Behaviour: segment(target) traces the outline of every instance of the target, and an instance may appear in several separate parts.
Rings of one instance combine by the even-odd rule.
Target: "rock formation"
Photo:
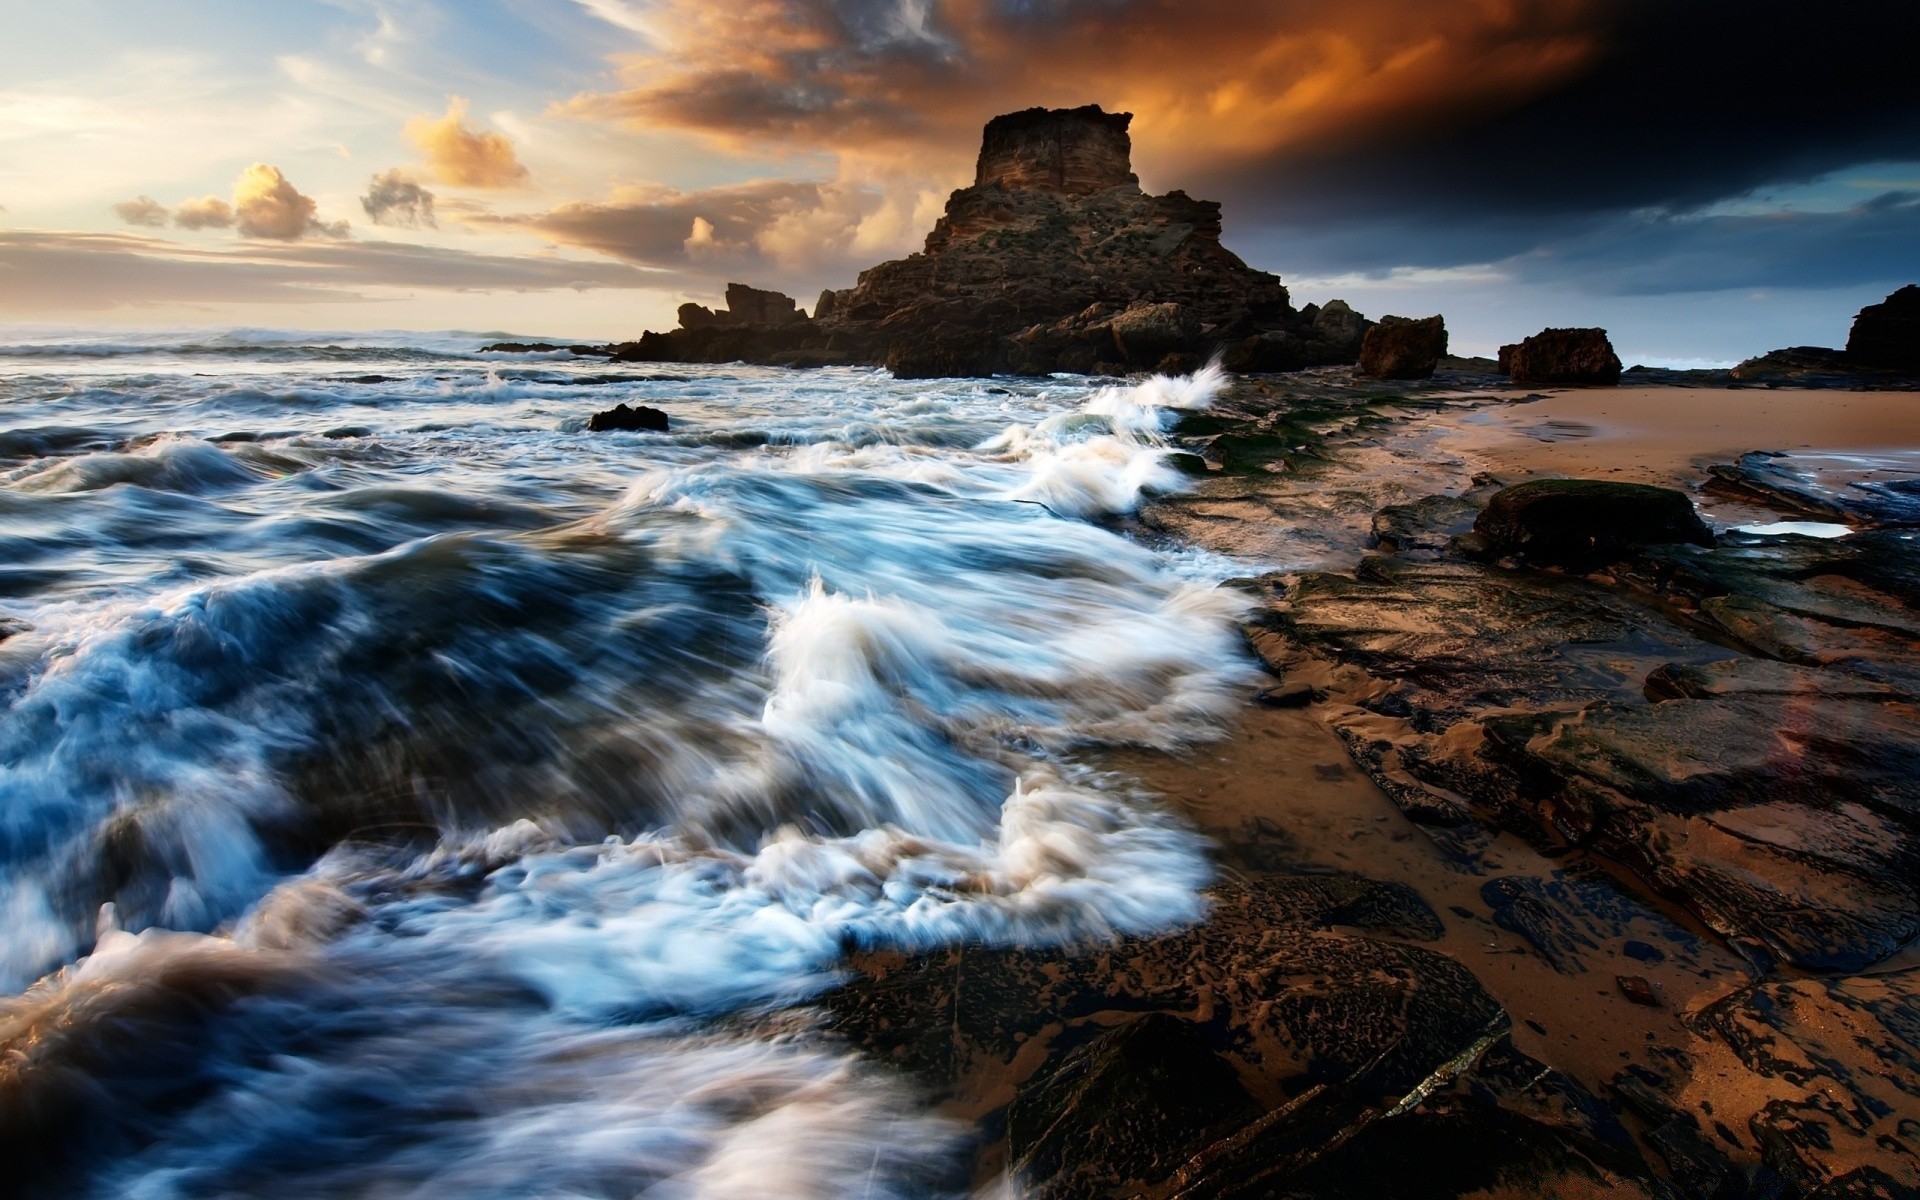
[[[1908,285],[1895,291],[1879,304],[1863,307],[1852,324],[1846,348],[1846,355],[1860,366],[1907,371],[1920,371],[1920,286]]]
[[[681,304],[677,314],[682,328],[690,330],[743,325],[785,325],[807,320],[806,314],[798,309],[794,300],[777,291],[765,290],[738,283],[728,283],[726,291],[727,307],[717,312],[695,303]]]
[[[1356,374],[1382,379],[1413,379],[1430,377],[1439,361],[1447,353],[1447,335],[1442,315],[1422,319],[1387,316],[1367,331],[1362,342]]]
[[[1623,368],[1603,328],[1547,328],[1515,345],[1501,346],[1499,353],[1500,370],[1516,383],[1536,385],[1617,385]]]
[[[974,184],[954,192],[920,253],[870,268],[848,289],[823,291],[811,321],[792,319],[776,304],[769,319],[730,295],[726,316],[692,305],[682,309],[682,329],[615,348],[615,357],[629,360],[884,364],[905,377],[1192,368],[1219,351],[1236,370],[1279,370],[1355,361],[1367,323],[1342,302],[1296,311],[1277,276],[1250,268],[1221,244],[1220,205],[1175,191],[1157,197],[1143,193],[1130,166],[1129,114],[1086,108],[1034,109],[997,117],[986,126]]]
[[[1883,302],[1863,307],[1854,319],[1844,351],[1812,345],[1777,350],[1739,363],[1730,374],[1741,382],[1810,387],[1907,387],[1920,375],[1920,286],[1907,285],[1890,294]]]

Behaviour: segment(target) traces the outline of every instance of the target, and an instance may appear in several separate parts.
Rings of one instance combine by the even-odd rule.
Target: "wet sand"
[[[1596,933],[1597,950],[1581,950],[1574,968],[1557,967],[1519,935],[1496,925],[1481,889],[1495,879],[1519,879],[1554,886],[1619,879],[1623,871],[1580,850],[1539,849],[1508,833],[1493,838],[1470,870],[1412,821],[1356,767],[1328,723],[1332,703],[1294,710],[1264,708],[1251,699],[1227,738],[1180,757],[1132,751],[1113,755],[1110,764],[1135,776],[1214,839],[1224,873],[1343,872],[1409,885],[1427,900],[1447,928],[1444,940],[1431,945],[1465,965],[1512,1015],[1515,1046],[1603,1094],[1625,1066],[1688,1077],[1687,1095],[1720,1112],[1746,1152],[1755,1153],[1746,1122],[1753,1113],[1792,1091],[1746,1070],[1720,1042],[1693,1034],[1684,1019],[1754,979],[1747,962],[1691,916],[1627,883],[1618,890],[1646,911],[1639,921]],[[1463,475],[1484,470],[1508,481],[1544,474],[1606,478],[1688,488],[1721,523],[1786,517],[1697,491],[1708,467],[1756,450],[1808,451],[1877,462],[1920,458],[1920,393],[1648,388],[1563,390],[1538,399],[1470,397],[1464,405],[1415,416],[1380,448],[1426,465],[1429,492],[1459,491]],[[1212,516],[1207,540],[1224,549],[1239,513],[1203,498],[1195,502]],[[1660,1006],[1636,1004],[1622,993],[1615,976],[1639,976],[1652,984]],[[1628,952],[1628,940],[1669,948],[1659,963]],[[1254,522],[1244,529],[1250,544],[1271,535]],[[1695,939],[1683,953],[1671,952],[1675,933]],[[1288,684],[1324,683],[1289,673]]]
[[[1752,450],[1812,451],[1871,454],[1888,451],[1920,452],[1920,392],[1859,392],[1799,389],[1625,387],[1557,390],[1537,400],[1493,405],[1445,419],[1438,446],[1500,476],[1543,474],[1605,478],[1674,486],[1701,480],[1709,463],[1728,461]]]

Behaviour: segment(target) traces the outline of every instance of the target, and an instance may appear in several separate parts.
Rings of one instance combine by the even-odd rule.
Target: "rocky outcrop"
[[[1447,334],[1442,315],[1421,319],[1386,316],[1366,331],[1360,349],[1356,374],[1385,379],[1414,379],[1430,377],[1439,361],[1447,353]]]
[[[905,377],[1187,369],[1220,352],[1236,370],[1282,370],[1355,361],[1367,323],[1342,302],[1297,311],[1277,276],[1250,268],[1221,243],[1220,205],[1175,191],[1156,196],[1143,193],[1130,166],[1129,114],[1086,108],[1035,109],[996,118],[986,126],[974,184],[953,193],[921,252],[862,271],[854,287],[822,292],[812,321],[740,321],[693,306],[682,311],[682,329],[617,347],[616,358],[653,361],[853,362],[883,364]],[[742,310],[729,287],[729,314]]]
[[[1920,372],[1920,286],[1908,285],[1893,292],[1881,303],[1864,307],[1857,315],[1851,327],[1846,349],[1847,356],[1853,363],[1865,367],[1915,372]]]
[[[726,307],[718,312],[694,303],[682,304],[676,312],[682,329],[689,331],[742,326],[782,326],[807,321],[806,313],[800,311],[793,299],[776,291],[760,289],[738,283],[728,283],[726,290]]]
[[[1816,346],[1789,347],[1745,360],[1732,369],[1731,376],[1736,381],[1767,386],[1867,389],[1911,388],[1920,377],[1920,286],[1908,285],[1890,294],[1883,302],[1863,307],[1854,319],[1845,350]]]
[[[1500,347],[1499,369],[1519,385],[1602,386],[1619,384],[1623,367],[1603,328],[1549,328],[1517,344]]]

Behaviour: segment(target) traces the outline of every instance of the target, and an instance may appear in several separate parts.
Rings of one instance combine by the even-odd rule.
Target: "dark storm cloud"
[[[1808,277],[1887,269],[1864,254],[1821,255],[1906,220],[1905,209],[1742,224],[1699,216],[1717,203],[1873,161],[1920,160],[1920,74],[1910,63],[1920,36],[1920,5],[1841,0],[1369,0],[1339,5],[1303,0],[1058,0],[759,0],[737,4],[663,0],[650,11],[654,50],[620,59],[626,88],[573,99],[569,111],[703,133],[725,143],[834,150],[844,163],[920,161],[929,176],[960,177],[985,118],[1016,107],[1094,102],[1135,112],[1136,165],[1146,183],[1224,200],[1230,240],[1240,247],[1289,247],[1299,258],[1261,258],[1278,269],[1364,270],[1524,260],[1527,271],[1563,270],[1577,286],[1622,287],[1628,255],[1653,251],[1667,267],[1642,270],[1631,287],[1681,287],[1690,257],[1710,279]],[[1728,257],[1736,243],[1754,256],[1747,270]]]
[[[1564,216],[1646,209],[1686,211],[1772,183],[1808,180],[1864,161],[1920,158],[1920,73],[1911,69],[1911,48],[1920,38],[1920,6],[1851,1],[1815,6],[1778,0],[1700,0],[1690,3],[1645,2],[1614,5],[1601,54],[1561,83],[1509,105],[1439,121],[1389,122],[1347,131],[1341,138],[1201,170],[1196,179],[1257,220],[1307,223],[1383,217],[1435,219],[1448,226],[1469,226],[1488,215]]]

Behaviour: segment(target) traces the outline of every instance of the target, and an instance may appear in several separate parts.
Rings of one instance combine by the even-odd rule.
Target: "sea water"
[[[1142,498],[1182,487],[1162,440],[1178,411],[1208,405],[1223,378],[897,381],[880,371],[629,365],[573,357],[484,355],[465,335],[110,334],[63,331],[0,344],[0,634],[0,816],[0,1118],[20,1186],[97,1196],[888,1197],[951,1191],[967,1137],[903,1083],[797,1021],[766,1021],[834,984],[856,949],[1102,941],[1197,920],[1210,869],[1197,835],[1135,786],[1087,765],[1100,745],[1178,747],[1218,730],[1247,677],[1224,563],[1151,549],[1123,527]],[[665,410],[667,433],[586,433],[587,416],[621,401]]]

